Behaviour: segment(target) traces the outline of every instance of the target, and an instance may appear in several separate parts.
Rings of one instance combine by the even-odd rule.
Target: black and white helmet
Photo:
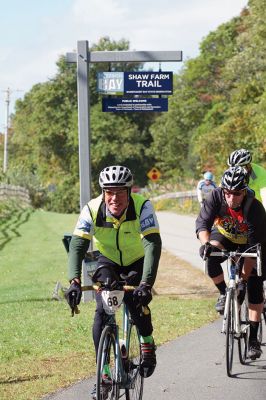
[[[115,166],[110,166],[103,169],[100,174],[99,179],[99,183],[101,188],[116,187],[124,187],[131,188],[133,184],[133,177],[131,172],[128,167],[122,166],[117,165]]]
[[[228,160],[227,162],[229,166],[246,166],[246,165],[251,163],[252,159],[251,153],[248,150],[244,149],[240,149],[232,152],[228,158]]]
[[[222,177],[221,182],[221,187],[226,189],[229,190],[243,190],[247,188],[248,184],[248,176],[246,171],[243,167],[239,166],[233,166],[235,167],[231,167],[225,171]]]

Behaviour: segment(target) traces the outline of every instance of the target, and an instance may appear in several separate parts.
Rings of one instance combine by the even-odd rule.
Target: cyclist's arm
[[[69,250],[68,265],[68,277],[70,282],[76,278],[80,281],[81,277],[82,262],[88,249],[90,244],[90,240],[88,239],[73,235],[71,239]]]
[[[82,210],[78,219],[70,244],[69,248],[68,269],[68,275],[70,282],[75,278],[80,281],[81,276],[82,262],[89,247],[94,231],[94,226],[88,205],[86,205]]]
[[[159,233],[153,233],[143,237],[142,242],[143,240],[144,251],[145,255],[144,256],[144,261],[142,279],[141,281],[147,283],[153,287],[156,277],[160,258],[162,245],[161,238]]]
[[[142,282],[145,282],[152,286],[154,283],[156,278],[157,272],[161,251],[161,239],[159,231],[159,226],[156,214],[155,213],[154,208],[151,202],[148,199],[143,205],[140,214],[140,232],[144,249],[144,261],[142,278]]]
[[[251,245],[261,242],[259,243],[266,241],[266,212],[262,204],[256,199],[254,199],[251,205],[247,216],[248,232],[248,243]]]
[[[262,204],[256,199],[254,199],[250,208],[247,216],[248,230],[248,245],[251,246],[261,242],[262,250],[262,273],[265,280],[266,278],[266,212]]]
[[[208,242],[209,242],[210,236],[210,232],[205,230],[206,231],[200,231],[198,235],[198,237],[202,245]]]
[[[201,231],[205,231],[210,233],[215,219],[219,213],[220,208],[222,203],[222,195],[221,188],[217,188],[213,190],[212,190],[207,197],[204,202],[204,203],[196,220],[196,234],[199,239],[199,234]]]

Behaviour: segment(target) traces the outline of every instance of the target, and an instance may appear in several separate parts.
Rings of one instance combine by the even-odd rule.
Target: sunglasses
[[[235,191],[223,190],[223,191],[225,195],[229,195],[238,196],[236,197],[243,195],[241,194],[245,194],[244,193],[243,189],[242,191]]]
[[[104,193],[109,197],[115,196],[120,197],[124,196],[126,192],[127,195],[127,190],[124,189],[118,190],[115,191],[106,189],[105,191],[104,189]]]

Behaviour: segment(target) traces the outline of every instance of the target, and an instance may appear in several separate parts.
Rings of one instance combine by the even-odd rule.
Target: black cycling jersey
[[[262,244],[263,258],[262,262],[264,275],[265,277],[266,269],[266,213],[262,203],[255,198],[253,198],[251,203],[245,212],[245,205],[248,200],[248,196],[245,197],[240,208],[237,212],[242,211],[243,218],[242,219],[242,226],[238,227],[238,231],[234,225],[232,228],[232,217],[224,199],[222,187],[218,187],[212,191],[204,203],[196,220],[196,233],[198,238],[199,232],[204,231],[212,232],[219,229],[219,233],[224,235],[229,240],[235,243],[239,243],[243,244],[245,243],[250,246],[260,243]],[[238,242],[236,238],[242,234],[245,228],[246,230],[246,241]],[[220,228],[219,219],[226,223],[224,231]],[[231,236],[233,232],[235,236]],[[237,226],[238,221],[236,221]]]

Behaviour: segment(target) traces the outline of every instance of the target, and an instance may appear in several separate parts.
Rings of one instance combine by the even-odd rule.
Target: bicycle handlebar
[[[93,290],[98,291],[106,288],[106,285],[99,282],[96,283],[98,284],[82,286],[81,287],[82,292],[85,291]],[[137,287],[138,286],[126,285],[128,284],[123,284],[123,282],[117,282],[120,291],[121,290],[122,290],[126,292],[130,291],[134,291]],[[78,314],[81,312],[76,304],[75,307],[72,308],[72,312],[71,315],[73,318],[74,314]],[[146,315],[150,313],[150,312],[147,306],[142,306],[142,312]],[[109,286],[108,289],[110,289]]]
[[[261,257],[262,259],[261,252],[261,246],[262,245],[258,244],[256,246],[256,252],[243,252],[231,251],[223,250],[216,252],[211,252],[209,256],[220,256],[229,258],[232,257],[239,256],[240,258],[244,257],[245,258],[249,257],[258,259],[257,260],[257,274],[258,276],[262,276],[262,264]]]
[[[222,250],[218,252],[212,252],[211,251],[210,256],[225,256],[229,258],[230,257],[238,256],[245,257],[253,257],[258,258],[258,257],[257,253],[243,253],[234,251],[230,251]]]
[[[82,286],[81,289],[82,291],[86,291],[93,290],[97,291],[101,289],[105,288],[104,285],[100,284],[96,284],[87,286]],[[131,291],[135,290],[136,286],[127,285],[123,285],[119,287],[121,288],[122,286],[122,290],[127,291]]]

